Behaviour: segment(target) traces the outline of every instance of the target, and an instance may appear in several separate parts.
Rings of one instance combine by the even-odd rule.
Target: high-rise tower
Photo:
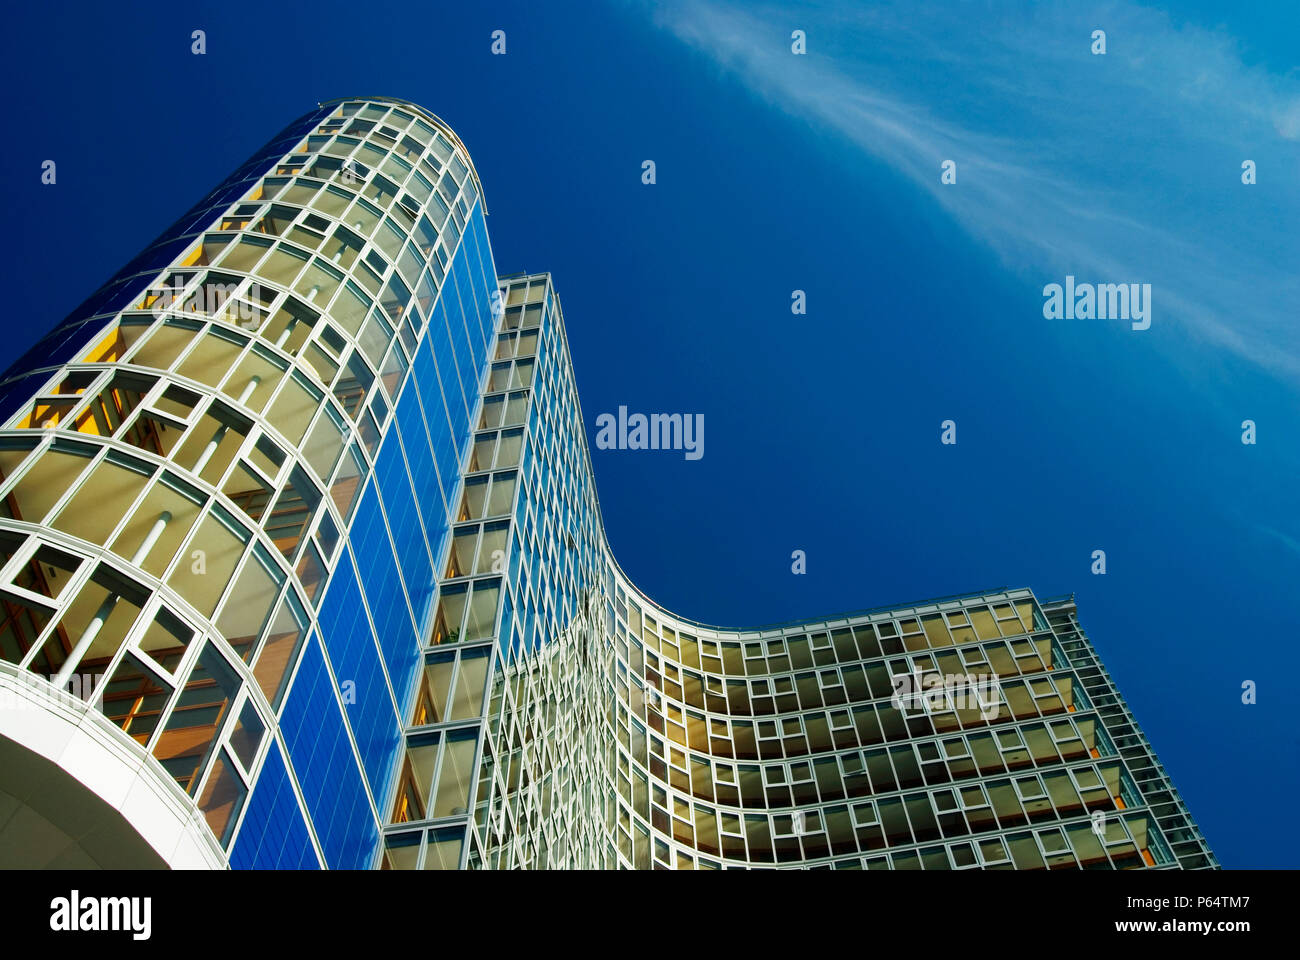
[[[1213,856],[1078,626],[1070,599],[1039,603],[1028,590],[1005,590],[750,632],[710,628],[672,615],[636,591],[611,557],[603,531],[558,297],[547,274],[497,279],[485,228],[482,191],[465,147],[440,119],[407,102],[372,99],[329,102],[291,125],[17,362],[0,381],[0,799],[0,865],[396,868],[825,865],[840,867],[1215,867]]]

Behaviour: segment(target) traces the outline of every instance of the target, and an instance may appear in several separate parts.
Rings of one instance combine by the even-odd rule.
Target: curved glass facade
[[[558,296],[545,275],[496,278],[477,175],[459,138],[431,113],[397,100],[330,102],[295,122],[24,356],[0,381],[0,657],[3,677],[49,685],[99,712],[139,769],[201,820],[207,859],[253,868],[666,867],[813,865],[878,868],[1216,866],[1211,853],[1078,626],[1070,599],[1041,603],[1024,589],[740,633],[697,625],[660,608],[628,583],[606,546]]]

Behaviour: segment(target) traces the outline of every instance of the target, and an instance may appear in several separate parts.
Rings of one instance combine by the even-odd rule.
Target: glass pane
[[[177,373],[213,387],[217,386],[225,377],[228,371],[243,350],[243,345],[209,332],[177,367]]]
[[[320,500],[320,494],[301,469],[295,467],[291,475],[289,485],[282,491],[265,524],[266,533],[286,558],[293,557],[299,543],[302,539]]]
[[[244,461],[240,461],[223,484],[223,492],[255,523],[259,523],[269,504],[274,491],[270,486],[249,468]]]
[[[209,826],[222,845],[226,845],[248,792],[247,788],[223,752],[217,759],[198,804]]]
[[[251,426],[251,422],[223,403],[214,402],[189,432],[187,438],[174,459],[176,463],[187,470],[196,471],[209,483],[216,484],[237,453]]]
[[[487,510],[487,516],[499,516],[509,514],[513,506],[515,491],[515,478],[512,474],[504,477],[498,476],[493,478],[491,498]]]
[[[173,691],[129,652],[118,665],[110,679],[103,685],[99,708],[105,715],[139,743],[146,744],[157,725],[162,711]]]
[[[475,574],[488,573],[503,573],[504,557],[508,524],[500,523],[487,526],[484,531],[475,570]]]
[[[339,426],[335,424],[326,412],[319,417],[303,447],[303,456],[319,477],[326,480],[330,477],[344,445],[344,435]]]
[[[330,489],[330,495],[345,522],[350,519],[366,470],[357,445],[353,444],[344,458]]]
[[[463,586],[459,589],[445,589],[440,599],[431,643],[436,644],[456,642],[461,639],[461,627],[468,594]]]
[[[426,675],[430,699],[430,715],[424,722],[431,723],[441,722],[447,719],[447,705],[451,682],[456,662],[454,653],[446,654],[446,659],[427,664]]]
[[[495,631],[496,617],[500,591],[499,582],[487,583],[480,581],[475,583],[464,639],[470,640],[492,637]]]
[[[273,364],[254,351],[245,356],[225,386],[223,392],[244,406],[255,412],[261,411],[285,374],[284,369]]]
[[[186,548],[186,552],[169,577],[167,582],[204,616],[211,616],[244,548],[244,542],[219,521],[213,512],[203,517]]]
[[[463,840],[463,830],[454,831],[438,831],[430,835],[424,865],[425,870],[454,870],[459,869]]]
[[[284,576],[279,570],[272,571],[259,556],[259,550],[255,549],[245,564],[224,603],[216,624],[220,633],[241,657],[247,661],[269,615]]]
[[[54,520],[53,525],[65,532],[97,544],[104,544],[112,531],[126,514],[149,480],[149,476],[104,459],[99,463]]]
[[[302,439],[319,403],[295,378],[290,378],[266,415],[267,419],[292,445],[297,446]]]
[[[146,628],[139,642],[140,649],[148,654],[150,658],[169,671],[173,671],[194,636],[194,631],[165,607],[160,607],[152,621]]]
[[[52,614],[50,610],[0,591],[0,654],[7,662],[16,663],[21,661],[48,623]]]
[[[461,736],[461,739],[448,739],[444,747],[444,753],[432,815],[438,817],[462,814],[467,812],[469,794],[473,781],[473,764],[477,743],[477,736],[473,733],[466,735],[456,732],[450,736]]]
[[[326,576],[326,570],[319,553],[314,543],[309,540],[299,560],[295,571],[309,601],[315,606],[317,601],[317,596]]]
[[[264,695],[274,708],[278,708],[291,667],[296,661],[304,637],[306,626],[306,616],[294,592],[291,588],[286,594],[275,614],[267,633],[266,639],[254,665],[254,675]]]
[[[135,365],[165,370],[169,368],[183,349],[189,345],[200,326],[189,322],[175,322],[169,321],[154,328],[152,334],[139,345],[129,362]]]
[[[109,567],[101,565],[66,608],[60,620],[30,665],[34,672],[52,675],[61,668],[68,654],[85,638],[91,642],[82,655],[78,671],[84,673],[101,668],[115,655],[138,616],[147,596],[144,590]]]
[[[41,545],[35,554],[14,576],[13,584],[51,599],[57,599],[67,585],[71,576],[80,566],[80,559],[48,545]],[[5,555],[0,561],[0,565],[10,557]]]
[[[449,550],[448,562],[445,577],[450,578],[465,576],[469,574],[473,561],[475,548],[478,537],[478,527],[473,527],[465,529],[457,530]]]
[[[246,770],[250,769],[263,738],[265,726],[252,703],[247,701],[240,713],[237,724],[230,737],[229,745]]]
[[[238,675],[214,646],[208,645],[203,650],[176,702],[163,731],[153,749],[154,754],[182,788],[188,791],[192,790],[231,700],[239,688]]]
[[[456,685],[456,691],[451,706],[450,720],[461,720],[480,716],[486,683],[487,669],[490,659],[485,652],[472,651],[477,655],[472,655],[468,652],[462,654]]]
[[[160,479],[154,484],[113,542],[112,550],[125,559],[132,560],[150,536],[154,538],[152,544],[141,560],[135,561],[149,573],[160,578],[199,516],[201,505]]]

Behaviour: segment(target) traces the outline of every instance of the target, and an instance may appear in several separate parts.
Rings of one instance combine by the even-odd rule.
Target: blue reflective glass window
[[[398,404],[395,417],[407,459],[416,500],[424,513],[424,505],[429,497],[437,498],[437,485],[433,457],[421,403],[416,390],[407,387]]]
[[[437,378],[454,421],[462,416],[468,421],[466,397],[461,386],[461,377],[458,369],[457,348],[453,342],[453,328],[449,322],[446,304],[449,295],[454,296],[449,289],[444,289],[435,306],[433,317],[430,323],[430,350],[437,369]]]
[[[360,590],[349,551],[345,548],[338,567],[331,580],[320,614],[320,631],[336,679],[345,693],[343,704],[374,795],[381,798],[386,795],[388,783],[394,772],[400,744],[400,722],[380,665],[379,652],[361,598]]]
[[[292,787],[278,744],[273,742],[252,792],[247,812],[230,855],[230,865],[236,869],[318,869],[319,865],[303,816]]]
[[[419,635],[423,635],[425,620],[431,602],[434,584],[432,563],[426,543],[426,538],[411,489],[398,431],[393,431],[386,440],[375,467],[384,508],[393,537],[399,569],[414,613]]]
[[[375,488],[372,483],[363,495],[350,535],[350,539],[360,576],[360,582],[374,617],[374,625],[397,702],[404,704],[418,665],[417,640]]]
[[[329,867],[359,870],[371,866],[379,846],[379,827],[369,803],[355,755],[346,731],[338,695],[326,670],[318,641],[313,637],[306,648],[282,715],[281,728],[309,815]]]
[[[486,357],[486,335],[479,309],[480,291],[476,290],[471,278],[470,259],[474,255],[468,244],[463,244],[453,262],[453,270],[469,337],[469,342],[474,355]]]

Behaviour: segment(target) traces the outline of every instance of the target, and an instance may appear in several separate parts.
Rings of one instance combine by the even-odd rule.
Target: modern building
[[[284,868],[703,868],[804,865],[843,868],[1216,867],[1209,848],[1080,628],[1071,598],[1039,602],[1029,590],[1002,590],[759,630],[733,631],[686,621],[647,599],[622,574],[605,541],[559,299],[546,274],[498,279],[485,227],[483,191],[464,145],[440,119],[407,102],[378,98],[329,102],[290,125],[0,377],[0,866]]]

